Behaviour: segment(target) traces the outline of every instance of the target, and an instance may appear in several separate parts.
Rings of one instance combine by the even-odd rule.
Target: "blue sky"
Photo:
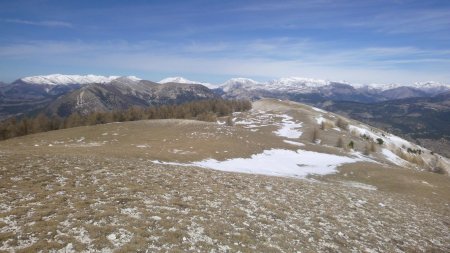
[[[58,73],[67,74],[132,75],[155,81],[168,76],[183,76],[190,79],[220,83],[231,77],[248,77],[263,81],[280,77],[295,76],[366,83],[407,83],[432,80],[450,84],[450,1],[370,0],[359,1],[329,0],[281,1],[186,1],[92,1],[0,0],[0,80],[9,82],[23,76]]]

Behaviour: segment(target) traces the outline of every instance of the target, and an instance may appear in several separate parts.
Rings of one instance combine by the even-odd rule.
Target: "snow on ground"
[[[371,190],[377,190],[377,187],[372,185],[362,183],[354,181],[343,181],[342,183],[346,186],[358,188],[362,189]]]
[[[303,132],[297,129],[302,127],[302,123],[298,123],[294,122],[292,117],[288,115],[284,114],[285,115],[281,115],[282,119],[282,123],[280,128],[276,131],[274,131],[275,134],[282,137],[291,138],[299,138],[302,134]]]
[[[364,126],[360,125],[361,126],[349,125],[349,129],[351,132],[353,131],[360,135],[365,135],[374,140],[378,138],[383,139],[384,142],[388,145],[395,147],[412,147],[417,146],[401,138],[391,134],[384,134],[380,132],[376,133],[375,133],[373,129],[368,129]]]
[[[408,147],[413,145],[409,142],[397,136],[391,134],[387,134],[386,137],[389,141],[389,142],[397,147],[401,147],[404,146]]]
[[[325,119],[324,119],[323,115],[318,115],[320,116],[315,117],[317,124],[321,124]]]
[[[79,142],[76,144],[66,144],[63,146],[68,147],[97,147],[105,145],[103,144],[105,143],[93,142],[86,143],[84,142]]]
[[[128,231],[124,229],[120,228],[116,233],[109,234],[107,237],[110,242],[116,247],[120,247],[127,243],[131,241],[133,234]]]
[[[323,113],[327,113],[327,112],[319,108],[313,107],[311,106],[312,109],[319,112]]]
[[[389,150],[387,149],[382,149],[382,153],[386,158],[387,159],[393,163],[400,166],[405,166],[405,165],[407,162],[399,157],[395,154]]]
[[[223,171],[277,176],[303,178],[310,174],[316,174],[321,175],[334,173],[339,165],[367,160],[357,157],[348,157],[302,150],[295,151],[280,149],[271,149],[258,154],[253,155],[249,158],[234,158],[223,161],[219,161],[214,159],[209,159],[187,164],[167,162],[154,161],[154,163],[187,166],[195,166]]]
[[[244,128],[250,128],[256,131],[255,128],[259,128],[269,126],[277,126],[278,130],[274,131],[275,134],[281,137],[290,138],[298,138],[304,133],[298,129],[302,127],[302,122],[296,122],[291,116],[284,114],[281,115],[268,113],[264,111],[254,110],[245,118],[234,118],[233,120],[236,125],[243,125]],[[238,116],[242,115],[234,113],[233,116]]]
[[[283,140],[283,142],[293,145],[298,146],[305,146],[305,144],[298,142],[287,140]]]
[[[149,148],[150,146],[146,144],[142,144],[140,145],[136,145],[137,148]]]
[[[136,218],[137,219],[141,217],[141,213],[135,208],[123,208],[122,210],[121,208],[121,213],[124,214],[125,214],[133,218]]]

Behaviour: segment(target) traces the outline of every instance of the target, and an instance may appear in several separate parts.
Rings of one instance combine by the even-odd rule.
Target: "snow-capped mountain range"
[[[209,89],[199,84],[173,83],[161,84],[131,76],[66,75],[54,74],[55,75],[25,77],[17,80],[10,84],[0,85],[0,119],[16,115],[21,115],[36,112],[42,112],[63,117],[67,116],[75,112],[82,113],[88,113],[94,111],[121,110],[134,106],[145,106],[181,103],[199,99],[220,97]]]
[[[120,78],[120,76],[110,76],[88,75],[71,75],[54,74],[50,75],[45,75],[25,77],[18,80],[23,82],[32,84],[51,85],[59,85],[78,84],[101,83],[108,83],[116,79]],[[142,80],[134,76],[128,76],[128,78],[132,80],[137,81]]]
[[[366,89],[384,91],[394,89],[401,87],[408,87],[421,90],[438,89],[450,89],[450,84],[445,84],[431,81],[425,82],[418,82],[407,85],[395,84],[396,83],[386,84],[364,84],[352,83],[345,81],[335,81],[298,77],[285,77],[264,82],[257,81],[252,79],[240,77],[241,78],[232,78],[221,84],[214,84],[206,82],[189,80],[185,78],[177,76],[178,77],[167,77],[157,82],[160,83],[172,83],[201,84],[211,89],[216,88],[220,88],[226,92],[238,88],[252,90],[259,89],[273,91],[291,91],[303,92],[312,91],[318,88],[327,86],[338,83],[348,85],[356,89]],[[54,74],[50,75],[44,75],[25,77],[14,82],[20,82],[38,85],[59,85],[80,84],[82,85],[92,83],[108,83],[119,78],[125,78],[136,82],[143,79],[133,76],[125,76],[127,77],[115,76],[85,75],[73,75]]]
[[[232,92],[233,90],[242,89],[249,91],[256,90],[262,90],[276,92],[312,93],[325,88],[334,84],[346,85],[358,90],[369,90],[373,92],[382,92],[405,87],[428,92],[435,94],[449,90],[450,90],[450,84],[445,84],[431,81],[427,82],[418,82],[408,85],[397,84],[393,83],[387,84],[378,84],[374,83],[370,84],[364,84],[352,83],[345,81],[335,81],[298,77],[286,77],[263,82],[258,81],[248,78],[232,78],[221,84],[214,84],[197,81],[192,81],[182,77],[168,77],[158,82],[161,83],[180,83],[201,84],[209,88],[218,88],[226,92]]]
[[[25,77],[8,84],[0,84],[0,120],[11,117],[42,112],[63,117],[67,116],[75,112],[86,113],[93,111],[120,110],[135,106],[146,106],[170,104],[208,98],[216,98],[247,99],[256,100],[262,98],[272,98],[295,101],[313,105],[333,111],[351,114],[355,117],[367,116],[372,121],[381,114],[384,118],[377,118],[374,123],[381,122],[386,126],[392,125],[394,129],[403,129],[403,124],[397,128],[397,120],[390,120],[389,115],[394,112],[401,112],[408,107],[415,109],[424,107],[425,102],[431,110],[411,111],[411,115],[422,115],[421,118],[408,119],[404,122],[417,122],[421,128],[427,126],[426,130],[419,130],[426,134],[439,132],[448,137],[444,130],[431,127],[437,125],[447,125],[438,120],[448,118],[445,114],[448,110],[447,102],[450,95],[450,85],[434,82],[416,83],[406,86],[395,84],[371,84],[367,85],[350,83],[345,81],[335,81],[294,77],[281,78],[265,82],[261,82],[247,78],[232,78],[221,84],[214,85],[209,83],[189,80],[181,77],[168,77],[156,83],[133,76],[66,75],[54,74],[55,75]],[[389,105],[393,108],[384,113],[385,105]],[[434,117],[425,117],[428,115],[443,115]],[[405,125],[405,129],[411,125]]]
[[[256,81],[248,78],[233,78],[220,85],[224,91],[226,91],[233,87],[244,87],[249,89],[282,90],[290,91],[291,90],[311,90],[337,83],[351,86],[356,89],[366,88],[376,90],[383,91],[403,87],[409,87],[417,89],[426,89],[445,88],[450,89],[450,84],[444,84],[432,81],[426,82],[417,82],[409,85],[393,84],[395,83],[387,84],[378,84],[374,83],[370,84],[364,84],[352,83],[345,81],[335,81],[298,77],[286,77],[263,82]]]

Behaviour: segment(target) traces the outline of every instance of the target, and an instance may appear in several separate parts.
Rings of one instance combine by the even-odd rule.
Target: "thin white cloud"
[[[222,52],[230,49],[228,44],[223,42],[213,43],[200,43],[193,41],[192,42],[182,47],[185,52],[194,53],[203,53]]]
[[[341,24],[345,26],[367,28],[381,33],[394,34],[423,33],[436,33],[439,31],[448,31],[450,26],[450,8],[434,9],[406,9],[406,7],[402,11],[394,10],[385,11],[374,15],[370,15],[363,20],[355,21],[345,21]]]
[[[53,20],[35,21],[19,19],[6,19],[5,21],[9,23],[21,24],[26,25],[38,26],[49,27],[55,27],[70,28],[74,26],[71,23],[62,21]]]
[[[327,45],[305,40],[280,39],[264,41],[259,40],[233,43],[220,43],[216,46],[212,43],[184,43],[168,45],[155,41],[143,41],[135,43],[130,43],[126,41],[106,41],[91,43],[80,41],[67,42],[53,41],[33,41],[25,43],[18,43],[6,46],[0,46],[0,63],[17,59],[58,67],[62,64],[72,69],[89,68],[96,69],[99,65],[106,69],[114,70],[123,70],[129,72],[170,73],[174,72],[197,75],[242,76],[246,77],[257,76],[270,78],[286,76],[299,76],[335,80],[344,80],[363,83],[382,82],[396,82],[406,84],[410,82],[432,80],[449,83],[449,77],[444,68],[450,68],[449,50],[425,50],[414,47],[375,47],[348,49],[344,50],[340,49],[326,48]]]

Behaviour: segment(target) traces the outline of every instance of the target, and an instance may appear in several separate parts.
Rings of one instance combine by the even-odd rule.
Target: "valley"
[[[202,99],[242,99],[257,100],[263,98],[274,98],[305,103],[344,115],[396,134],[436,152],[448,157],[450,153],[449,124],[449,99],[450,85],[434,82],[418,82],[407,85],[391,84],[364,84],[295,77],[282,78],[261,82],[246,78],[232,78],[219,85],[197,81],[192,81],[182,77],[169,77],[156,82],[141,79],[134,76],[123,76],[69,75],[53,74],[55,75],[25,77],[8,84],[0,85],[0,119],[25,116],[32,117],[43,113],[51,117],[67,117],[73,114],[87,115],[93,112],[103,112],[127,110],[133,107],[143,107],[179,104]]]

